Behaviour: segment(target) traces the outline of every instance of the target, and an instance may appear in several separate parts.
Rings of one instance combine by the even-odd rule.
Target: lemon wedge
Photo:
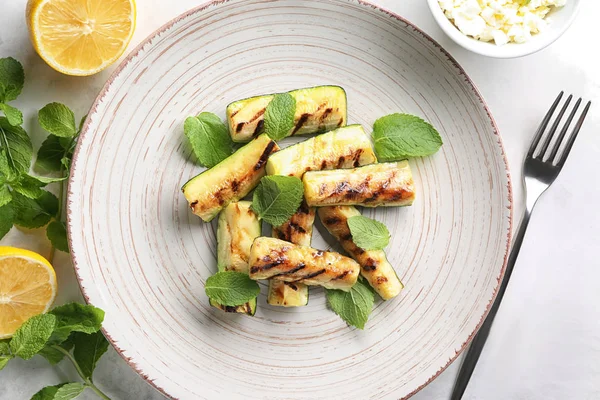
[[[0,246],[0,339],[9,338],[25,321],[31,317],[48,311],[55,298],[57,289],[57,282],[55,272],[50,263],[43,256],[28,250],[11,247]]]
[[[136,9],[135,0],[28,0],[26,15],[31,40],[36,51],[52,68],[64,74],[81,76],[94,74],[104,69],[116,61],[126,49],[135,29]]]

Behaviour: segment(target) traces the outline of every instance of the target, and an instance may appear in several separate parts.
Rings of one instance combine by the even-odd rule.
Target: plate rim
[[[399,400],[407,400],[424,388],[434,380],[451,365],[466,348],[480,329],[488,314],[497,296],[500,285],[504,278],[513,237],[514,219],[514,202],[510,169],[503,141],[497,124],[488,105],[478,88],[462,66],[441,44],[411,21],[388,9],[365,0],[342,0],[348,3],[352,3],[371,8],[387,15],[411,28],[438,49],[459,72],[464,78],[465,82],[471,89],[483,107],[489,119],[493,133],[497,139],[497,145],[503,160],[507,180],[506,185],[508,196],[508,232],[506,238],[506,245],[502,268],[496,278],[497,282],[491,297],[478,323],[461,347],[436,373],[407,395]],[[99,104],[123,69],[133,60],[144,47],[150,44],[156,37],[169,29],[178,22],[201,12],[210,7],[226,3],[232,0],[209,0],[171,19],[148,35],[126,55],[109,77],[96,97],[90,108],[80,134],[72,159],[72,165],[67,184],[67,199],[66,203],[68,248],[72,249],[72,202],[68,200],[74,194],[71,190],[73,182],[73,172],[77,163],[80,150],[80,143],[89,130],[90,120],[89,116],[96,113]],[[169,399],[178,400],[165,389],[157,385],[151,377],[147,375],[137,363],[127,356],[103,326],[101,331],[118,354],[145,382]],[[69,254],[81,293],[86,303],[91,304],[90,298],[87,294],[81,278],[75,253],[71,250]],[[324,0],[330,2],[333,0]]]

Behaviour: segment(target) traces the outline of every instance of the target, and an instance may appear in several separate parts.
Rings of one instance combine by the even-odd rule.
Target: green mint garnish
[[[223,123],[219,117],[212,113],[204,112],[195,117],[188,117],[184,124],[184,132],[190,143],[193,151],[199,163],[204,166],[210,168],[216,165],[231,155],[234,150],[234,144],[229,134],[227,126]]]
[[[301,180],[295,177],[281,176],[273,175],[275,176],[266,176],[262,178],[253,195],[253,199],[251,207],[254,212],[262,219],[274,226],[279,226],[286,222],[298,209],[302,201],[304,192]]]
[[[359,215],[349,218],[347,222],[351,233],[353,242],[359,247],[365,250],[380,250],[384,248],[389,244],[390,234],[386,226],[381,222]]]
[[[266,107],[264,118],[265,133],[273,140],[280,140],[290,135],[290,133],[294,127],[294,119],[296,108],[296,100],[288,93],[283,93],[279,94],[276,94]]]
[[[360,278],[353,287],[347,292],[341,290],[327,289],[326,294],[330,308],[344,320],[349,325],[354,326],[360,329],[364,329],[364,327],[372,310],[374,302],[374,294],[371,288]]]
[[[256,281],[251,280],[247,274],[230,271],[220,272],[208,278],[205,285],[205,291],[207,296],[218,303],[225,306],[236,306],[241,305],[255,298],[260,293],[260,289]]]
[[[416,157],[425,156],[433,154],[439,150],[443,143],[439,134],[433,126],[419,117],[407,114],[400,114],[396,113],[382,117],[375,121],[373,129],[373,135],[375,151],[377,156],[380,161],[396,161],[412,157]]]

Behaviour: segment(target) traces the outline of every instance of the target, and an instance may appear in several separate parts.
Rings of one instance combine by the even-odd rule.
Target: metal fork
[[[560,172],[564,164],[587,115],[591,102],[587,103],[566,143],[562,152],[559,157],[559,151],[582,100],[578,99],[558,135],[556,133],[572,99],[572,94],[568,97],[542,142],[544,135],[549,123],[565,92],[561,92],[553,103],[538,129],[524,162],[523,181],[525,189],[526,209],[515,237],[513,246],[507,262],[505,275],[498,290],[497,296],[486,319],[470,345],[469,349],[463,360],[459,373],[454,385],[451,400],[460,400],[463,395],[475,368],[492,326],[495,317],[499,309],[501,301],[506,290],[534,207],[538,199],[553,182]],[[549,147],[553,142],[553,146],[547,156]]]

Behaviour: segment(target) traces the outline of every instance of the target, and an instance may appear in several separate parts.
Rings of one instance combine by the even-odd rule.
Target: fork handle
[[[459,373],[455,382],[451,396],[451,400],[461,400],[481,354],[504,295],[522,244],[529,221],[531,213],[530,207],[528,207],[519,226],[507,263],[504,277],[499,287],[497,295],[484,322],[473,339],[461,365]]]

